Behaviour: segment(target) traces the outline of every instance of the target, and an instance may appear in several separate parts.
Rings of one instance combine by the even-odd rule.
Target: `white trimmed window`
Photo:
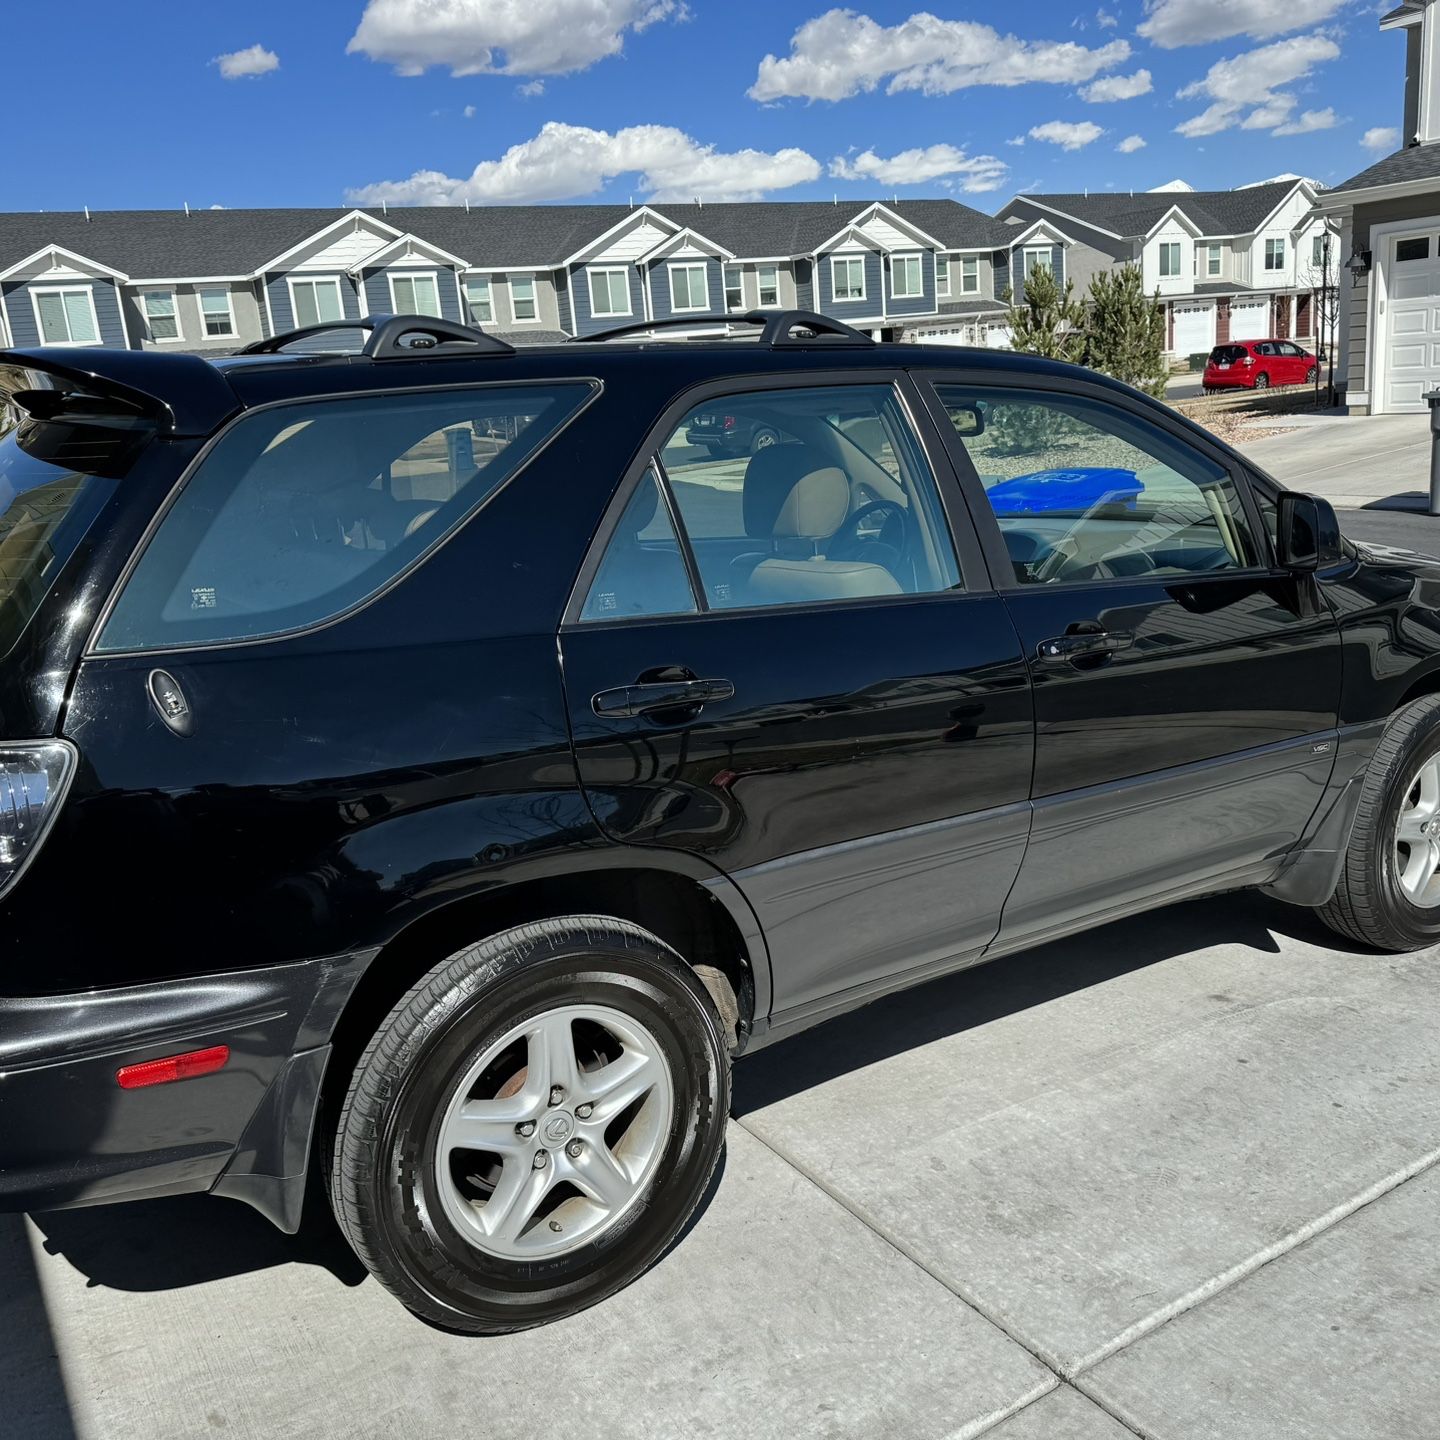
[[[465,282],[466,302],[471,324],[489,324],[493,322],[494,315],[491,296],[490,278],[481,276],[467,278]]]
[[[394,314],[417,314],[436,317],[441,317],[436,276],[432,274],[392,274],[388,276],[393,310]]]
[[[1329,237],[1328,233],[1323,232],[1312,236],[1312,267],[1318,270],[1325,270],[1327,263],[1327,254]]]
[[[677,312],[709,310],[709,303],[706,267],[704,262],[673,264],[669,266],[669,280],[672,312]]]
[[[159,343],[176,342],[182,338],[176,307],[174,291],[144,291],[141,297],[151,341]]]
[[[1053,269],[1053,249],[1049,245],[1039,247],[1027,247],[1023,253],[1023,274],[1027,279],[1036,269],[1043,268],[1049,270]]]
[[[1269,271],[1279,271],[1285,269],[1285,249],[1286,241],[1282,238],[1272,238],[1266,240],[1265,247],[1264,270]]]
[[[536,323],[539,319],[534,276],[510,276],[509,281],[512,315],[513,321],[518,324]]]
[[[831,258],[832,292],[834,302],[862,301],[866,298],[864,257],[860,256],[836,256]]]
[[[758,290],[758,303],[761,308],[769,308],[778,307],[780,303],[777,266],[771,265],[763,265],[757,268]]]
[[[1158,246],[1159,258],[1159,274],[1161,278],[1169,278],[1178,277],[1181,273],[1181,242],[1163,242]]]
[[[100,337],[92,290],[87,287],[35,290],[31,292],[41,343],[51,345],[82,345],[99,343]]]
[[[210,338],[233,337],[238,333],[229,289],[201,289],[198,294],[203,329],[206,336]]]
[[[288,279],[295,327],[301,328],[322,323],[338,322],[345,319],[339,281],[336,277]]]
[[[950,287],[950,260],[948,256],[937,255],[935,260],[937,297],[949,296],[951,292]]]
[[[587,270],[591,315],[595,318],[627,317],[633,314],[628,270],[624,268],[595,268]]]
[[[1211,244],[1206,247],[1206,275],[1210,277],[1220,276],[1222,272],[1222,247],[1217,244]]]
[[[975,294],[980,292],[979,260],[975,257],[961,259],[961,294]]]
[[[921,298],[924,294],[922,257],[918,254],[892,255],[891,262],[891,296],[896,299]]]
[[[723,269],[724,296],[726,310],[732,312],[745,310],[742,270],[740,266],[727,264]]]

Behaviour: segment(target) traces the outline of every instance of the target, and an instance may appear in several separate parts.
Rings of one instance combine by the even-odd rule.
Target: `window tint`
[[[958,566],[932,474],[895,392],[889,386],[835,386],[734,395],[703,403],[687,414],[666,442],[660,458],[711,609],[824,601],[934,592],[958,586]],[[748,449],[723,443],[730,432],[749,437]]]
[[[99,650],[148,649],[256,638],[309,626],[339,614],[376,592],[450,533],[571,415],[589,392],[583,384],[488,388],[423,395],[371,396],[276,407],[243,418],[224,434],[185,485],[133,571],[102,633]]]
[[[1223,363],[1231,364],[1236,363],[1244,359],[1248,353],[1243,346],[1231,344],[1218,346],[1213,349],[1210,356],[1210,360],[1218,364]]]
[[[603,560],[591,585],[581,613],[582,621],[626,618],[631,616],[695,613],[697,606],[673,523],[662,498],[658,479],[652,466],[639,481],[608,542]]]
[[[1219,572],[1257,564],[1257,554],[1234,484],[1221,466],[1133,414],[1081,398],[1054,394],[943,386],[938,391],[984,487],[1020,583],[1029,584]]]

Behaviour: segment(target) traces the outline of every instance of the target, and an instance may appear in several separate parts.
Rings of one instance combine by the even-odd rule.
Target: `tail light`
[[[1253,366],[1255,362],[1254,357],[1247,353],[1242,359],[1241,364],[1245,366]]]
[[[736,418],[732,415],[725,415],[722,420],[722,428],[728,430],[735,428],[736,424]]]
[[[34,742],[0,743],[0,895],[10,887],[36,852],[61,805],[75,766],[75,750],[65,741],[38,741]]]

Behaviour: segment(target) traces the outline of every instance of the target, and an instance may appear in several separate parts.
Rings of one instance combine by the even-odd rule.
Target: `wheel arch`
[[[1391,714],[1416,700],[1440,693],[1440,657],[1435,657],[1430,668],[1413,679],[1406,690],[1399,696],[1392,708]]]

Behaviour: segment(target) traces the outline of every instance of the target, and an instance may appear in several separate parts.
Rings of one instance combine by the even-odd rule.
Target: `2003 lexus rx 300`
[[[1147,907],[1251,885],[1308,907],[1352,940],[1399,951],[1440,940],[1440,566],[1343,541],[1325,502],[1286,492],[1171,410],[1089,372],[997,352],[881,345],[816,316],[763,314],[730,324],[752,341],[637,334],[523,351],[445,321],[372,318],[363,353],[296,353],[285,335],[230,359],[68,349],[0,353],[10,429],[0,461],[0,1201],[37,1209],[201,1190],[242,1199],[293,1231],[311,1165],[322,1167],[338,1222],[365,1263],[411,1309],[443,1325],[486,1333],[532,1325],[594,1303],[651,1265],[700,1203],[722,1146],[733,1057],[884,993]],[[688,444],[693,416],[719,408],[755,418],[777,441],[735,456]]]

